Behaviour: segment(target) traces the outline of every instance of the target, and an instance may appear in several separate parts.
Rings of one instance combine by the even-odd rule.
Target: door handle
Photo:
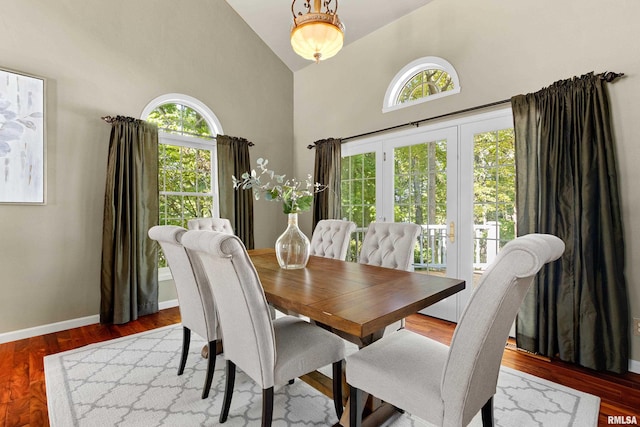
[[[455,241],[455,222],[453,221],[451,221],[449,225],[449,238],[451,243],[454,243]]]

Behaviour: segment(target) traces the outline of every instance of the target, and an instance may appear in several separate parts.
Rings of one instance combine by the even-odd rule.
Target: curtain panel
[[[218,177],[220,205],[220,217],[229,219],[237,236],[242,240],[248,250],[255,248],[253,218],[253,195],[252,190],[234,190],[232,180],[232,176],[240,177],[243,173],[251,170],[249,147],[254,144],[242,138],[223,135],[217,135]]]
[[[158,131],[155,125],[132,118],[119,116],[113,119],[108,118],[112,126],[109,145],[104,211],[102,251],[100,323],[121,324],[158,311],[157,246],[147,235],[149,228],[158,224]]]
[[[325,190],[314,195],[313,216],[313,229],[319,221],[325,219],[341,219],[341,149],[342,139],[330,138],[317,141],[311,146],[315,148],[314,181],[326,186]]]
[[[628,370],[629,344],[629,313],[625,275],[625,251],[618,186],[615,143],[613,136],[606,82],[612,80],[610,74],[589,74],[558,82],[538,92],[512,97],[516,151],[517,219],[518,235],[533,233],[548,233],[560,237],[567,245],[562,259],[541,270],[524,302],[517,320],[517,346],[522,349],[595,369],[622,373]]]

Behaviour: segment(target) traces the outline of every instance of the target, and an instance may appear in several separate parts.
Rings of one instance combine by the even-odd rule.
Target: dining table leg
[[[205,359],[209,358],[209,347],[206,343],[202,348],[201,353],[201,357]],[[217,340],[216,350],[215,351],[215,355],[218,355],[222,353],[222,342],[221,340]]]
[[[367,393],[363,392],[363,398],[367,403],[364,405],[362,423],[362,427],[374,427],[382,425],[386,421],[398,413],[397,409],[392,405],[372,396]],[[350,415],[350,401],[348,400],[342,416],[339,421],[340,422],[333,427],[349,427],[350,423],[349,419]]]

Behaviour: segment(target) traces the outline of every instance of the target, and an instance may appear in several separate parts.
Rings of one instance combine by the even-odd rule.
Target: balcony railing
[[[438,224],[422,225],[422,231],[417,240],[414,252],[414,268],[418,270],[441,271],[446,270],[447,260],[447,248],[448,238],[446,225]],[[488,222],[484,224],[475,224],[473,228],[474,256],[474,270],[484,270],[494,259],[500,249],[500,241],[499,224],[495,222]],[[367,229],[366,227],[358,227],[352,234],[350,247],[347,257],[347,261],[357,261],[361,248],[361,244]]]

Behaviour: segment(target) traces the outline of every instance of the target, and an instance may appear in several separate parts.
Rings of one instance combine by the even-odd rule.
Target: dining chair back
[[[320,220],[317,224],[313,232],[310,245],[310,255],[318,256],[335,259],[345,260],[352,234],[356,227],[355,223],[351,221],[329,219],[327,220]]]
[[[172,274],[178,297],[181,320],[183,328],[183,343],[178,375],[183,375],[189,350],[191,331],[206,339],[212,356],[208,358],[208,364],[202,398],[208,397],[215,368],[215,350],[219,336],[218,325],[214,300],[204,272],[199,265],[199,261],[190,256],[181,243],[181,238],[187,230],[179,226],[166,225],[152,227],[148,232],[149,237],[159,243],[165,256]]]
[[[339,419],[342,413],[341,382],[344,344],[341,338],[317,326],[292,316],[285,316],[273,320],[260,280],[246,249],[238,237],[218,232],[192,230],[183,235],[182,242],[189,252],[199,257],[216,300],[224,345],[224,356],[227,361],[227,379],[220,423],[226,421],[230,406],[237,366],[263,388],[263,407],[262,426],[270,426],[272,417],[274,386],[287,384],[293,379],[327,365],[333,364],[334,379],[333,384],[335,409]]]
[[[413,271],[414,253],[417,239],[420,234],[422,229],[419,225],[412,223],[399,223],[371,222],[368,227],[363,240],[359,260],[360,263],[408,271]],[[405,318],[385,327],[384,335],[391,333],[404,328],[406,323]]]
[[[230,220],[223,218],[211,218],[207,217],[205,218],[198,218],[192,219],[187,222],[187,226],[189,230],[203,230],[216,231],[225,233],[230,234],[235,234],[231,224]]]
[[[369,224],[363,240],[360,255],[359,262],[365,264],[373,265],[402,270],[413,271],[414,251],[417,239],[421,232],[421,227],[413,223],[398,223],[374,222]]]
[[[545,234],[531,234],[517,238],[505,245],[487,270],[474,290],[455,330],[450,347],[406,330],[387,336],[347,358],[347,380],[351,388],[351,426],[360,426],[361,389],[366,391],[433,424],[443,426],[466,426],[478,412],[482,412],[483,426],[493,425],[493,396],[496,390],[502,356],[511,326],[534,277],[546,263],[558,259],[564,251],[564,243],[557,237]]]

